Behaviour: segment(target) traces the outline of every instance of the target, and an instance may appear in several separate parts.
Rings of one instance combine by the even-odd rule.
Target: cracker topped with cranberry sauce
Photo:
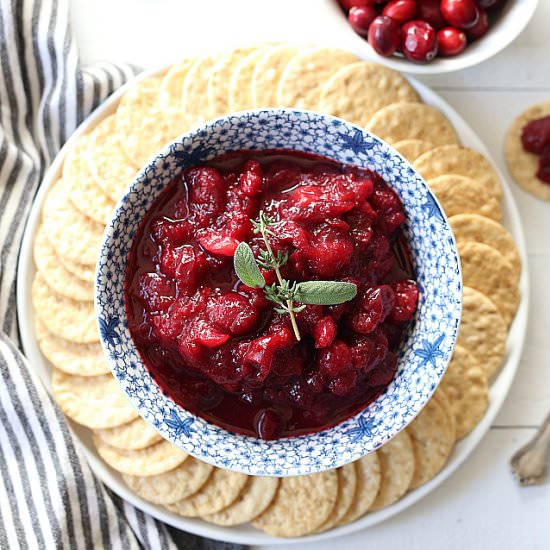
[[[132,245],[126,275],[126,305],[130,331],[145,364],[161,387],[180,405],[210,421],[236,432],[269,439],[315,432],[351,416],[371,402],[394,378],[402,329],[416,311],[418,294],[407,244],[400,227],[406,218],[399,197],[376,173],[292,151],[236,152],[202,165],[185,169],[161,194],[144,219]],[[291,313],[273,297],[281,280],[291,288],[306,281],[339,281],[355,287],[352,299],[327,305],[314,304],[295,295]],[[260,266],[265,288],[251,288],[238,279],[233,256],[241,242],[246,242]],[[266,248],[281,261],[278,274],[266,264]],[[270,224],[263,236],[258,229],[259,217]]]

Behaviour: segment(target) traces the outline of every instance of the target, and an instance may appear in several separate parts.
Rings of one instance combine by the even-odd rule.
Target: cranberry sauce
[[[521,138],[523,149],[527,152],[534,154],[540,157],[537,171],[535,175],[542,183],[550,184],[550,115],[542,118],[531,121],[523,128]]]
[[[144,218],[134,240],[128,261],[125,285],[125,302],[130,332],[148,370],[165,392],[183,407],[220,426],[239,433],[270,439],[314,432],[337,423],[358,411],[378,396],[394,377],[402,328],[415,314],[418,295],[408,247],[400,227],[405,218],[399,198],[377,173],[335,163],[323,158],[287,151],[238,152],[197,167],[186,169],[164,190]],[[281,274],[290,281],[333,280],[354,282],[358,288],[356,299],[336,306],[308,306],[296,316],[302,339],[298,342],[293,332],[288,314],[276,312],[262,289],[251,289],[238,280],[233,267],[233,254],[239,242],[248,241],[257,258],[265,243],[253,233],[251,221],[257,218],[261,209],[277,221],[269,241],[274,251],[289,254]],[[261,270],[268,284],[276,280],[273,271]]]

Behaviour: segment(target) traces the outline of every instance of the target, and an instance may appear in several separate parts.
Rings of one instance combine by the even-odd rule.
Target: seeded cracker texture
[[[521,136],[523,128],[530,122],[550,115],[550,102],[545,102],[533,106],[516,119],[510,128],[507,135],[505,149],[505,155],[509,171],[517,182],[520,185],[528,192],[537,197],[544,200],[550,200],[550,185],[541,181],[535,176],[538,169],[539,157],[531,153],[525,151],[521,142]]]
[[[374,63],[361,61],[343,67],[330,77],[321,88],[318,110],[323,113],[331,114],[349,121],[363,127],[375,113],[383,107],[392,103],[403,102],[415,102],[420,101],[419,96],[404,77],[396,72]]]
[[[394,144],[394,148],[408,161],[412,163],[420,156],[424,153],[434,148],[434,145],[430,142],[424,141],[417,139],[405,139]]]
[[[113,447],[105,443],[95,435],[94,437],[94,443],[99,454],[106,463],[114,469],[124,474],[140,476],[152,476],[164,473],[174,469],[188,459],[189,455],[168,441],[162,441],[144,449],[138,450],[126,450]]]
[[[459,439],[467,435],[478,423],[484,415],[488,405],[488,392],[487,377],[472,354],[457,344],[453,357],[441,382],[441,386],[449,397],[450,402],[457,428],[457,438]]]
[[[93,302],[76,301],[62,296],[49,287],[41,274],[37,271],[32,286],[32,299],[36,314],[50,332],[67,340],[78,343],[90,343],[99,341]]]
[[[251,87],[253,104],[255,108],[266,107],[274,107],[279,106],[277,100],[276,94],[278,85],[283,71],[292,58],[298,54],[298,50],[296,47],[287,45],[280,45],[274,47],[262,56],[258,61],[253,74]]]
[[[492,195],[477,181],[469,177],[453,174],[449,175],[443,175],[427,181],[428,185],[434,193],[444,210],[447,216],[451,216],[464,213],[470,213],[482,215],[497,221],[498,223],[502,218],[502,211],[500,207],[500,201]]]
[[[103,225],[109,220],[114,208],[115,203],[101,188],[92,174],[88,162],[88,149],[90,141],[90,136],[80,136],[69,153],[63,165],[63,178],[67,187],[71,204],[84,215]]]
[[[252,522],[254,526],[274,536],[285,537],[292,537],[305,535],[314,531],[326,521],[336,502],[338,487],[338,479],[335,469],[305,476],[287,477],[281,479],[279,489],[274,500],[267,510]]]
[[[315,532],[320,532],[328,530],[338,524],[346,514],[352,505],[355,496],[357,485],[357,477],[356,468],[352,462],[336,470],[338,478],[338,490],[337,497],[334,508],[327,519]]]
[[[165,506],[170,510],[181,516],[192,517],[197,517],[215,513],[231,505],[238,498],[246,483],[248,478],[245,474],[237,473],[232,471],[215,468],[211,476],[198,493],[187,498]]]
[[[420,103],[394,103],[379,110],[372,116],[366,125],[366,129],[391,144],[407,139],[415,139],[440,144],[457,144],[458,140],[452,125],[442,113],[433,107]]]
[[[344,525],[352,522],[361,517],[369,511],[377,496],[380,487],[381,479],[381,470],[380,463],[377,452],[373,452],[354,462],[356,470],[357,478],[357,483],[355,495],[352,503],[346,514],[339,523],[339,525]]]
[[[408,432],[412,439],[416,462],[416,466],[410,489],[416,488],[430,480],[439,473],[447,461],[454,444],[455,439],[452,432],[451,421],[440,404],[432,398],[408,428]]]
[[[136,174],[136,169],[128,159],[123,150],[117,129],[117,118],[114,114],[103,120],[92,132],[89,143],[87,156],[89,171],[103,192],[116,202],[121,196]]]
[[[472,214],[461,214],[450,217],[449,221],[457,242],[465,242],[470,241],[483,243],[496,249],[511,263],[518,281],[521,273],[521,259],[519,253],[512,236],[503,226],[498,223],[483,216]]]
[[[51,188],[45,200],[42,214],[43,222],[47,237],[55,249],[57,254],[64,257],[73,262],[86,265],[95,268],[103,233],[104,226],[89,218],[74,208],[68,199],[67,189],[62,180],[58,180]]]
[[[466,242],[458,244],[458,249],[460,254],[464,285],[469,286],[483,293],[494,302],[505,321],[507,326],[511,324],[516,312],[520,298],[519,290],[512,266],[497,250],[484,244],[472,242]]]
[[[278,489],[280,483],[278,478],[257,476],[249,476],[246,484],[237,499],[228,507],[214,514],[203,516],[205,520],[218,525],[229,526],[238,525],[249,522],[261,514],[270,504],[274,498]]]
[[[69,341],[55,335],[48,330],[40,319],[36,316],[35,321],[35,328],[39,346],[42,352],[49,361],[57,368],[69,374],[85,376],[93,376],[110,373],[110,369],[101,346],[98,342],[86,344],[81,344]]]
[[[126,484],[139,496],[150,502],[157,504],[171,504],[193,495],[203,487],[213,472],[213,467],[190,456],[178,467],[167,472],[152,476],[134,476],[123,473],[123,478]]]
[[[44,230],[43,226],[39,226],[33,247],[33,253],[35,264],[47,283],[53,290],[66,297],[75,300],[93,302],[93,284],[83,281],[69,272],[59,261],[53,247],[48,240]]]
[[[130,450],[137,450],[146,448],[162,440],[162,436],[146,422],[142,418],[137,418],[130,422],[111,428],[96,430],[96,435],[107,444],[118,448]]]
[[[415,459],[412,442],[409,434],[405,431],[401,431],[400,433],[377,450],[377,454],[381,467],[381,479],[380,488],[377,496],[369,511],[374,511],[390,505],[400,499],[407,491],[412,481],[415,468]]]
[[[330,48],[313,48],[302,51],[292,58],[282,73],[277,90],[277,102],[281,106],[315,110],[318,106],[321,89],[325,82],[342,67],[358,61],[357,57],[349,52],[343,50]]]
[[[507,335],[507,329],[505,321],[494,303],[482,293],[470,287],[463,287],[463,303],[462,320],[459,331],[457,343],[470,352],[477,360],[480,367],[484,370],[486,377],[490,379],[499,369],[504,358]]]
[[[77,423],[93,429],[100,428],[107,428],[122,424],[136,418],[138,414],[130,404],[115,380],[110,374],[87,377],[67,374],[55,368],[52,375],[52,391],[55,398],[64,413]]]
[[[456,174],[472,178],[485,188],[491,195],[500,200],[502,196],[502,189],[498,176],[489,162],[482,154],[466,147],[455,145],[444,145],[436,148],[423,154],[414,162],[413,166],[422,176],[426,181],[447,174]]]

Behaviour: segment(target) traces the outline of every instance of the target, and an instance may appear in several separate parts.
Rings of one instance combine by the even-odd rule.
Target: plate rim
[[[277,538],[256,530],[249,525],[228,528],[206,523],[202,520],[178,516],[140,498],[125,486],[120,475],[104,463],[94,451],[89,430],[67,419],[74,436],[81,445],[92,470],[105,485],[122,498],[159,520],[179,529],[198,535],[222,541],[248,545],[305,543],[326,540],[354,533],[375,525],[401,512],[431,492],[455,472],[465,461],[478,445],[491,426],[508,394],[519,364],[525,341],[529,306],[529,282],[527,256],[523,227],[517,206],[507,180],[477,134],[455,110],[433,90],[411,77],[406,77],[425,103],[439,109],[450,120],[462,142],[484,154],[488,159],[502,182],[503,190],[503,203],[507,222],[505,226],[512,234],[519,251],[522,262],[522,272],[519,284],[522,298],[515,318],[508,334],[506,360],[490,388],[489,406],[482,420],[467,437],[456,443],[448,463],[436,477],[388,507],[367,515],[351,524],[322,533],[298,538]],[[163,74],[166,70],[165,66],[142,72],[130,80],[103,102],[82,122],[60,150],[45,174],[30,211],[25,227],[17,265],[16,290],[16,302],[18,323],[23,350],[28,360],[51,394],[51,387],[49,362],[41,355],[35,333],[33,309],[30,290],[35,270],[32,252],[32,245],[46,194],[60,172],[64,158],[78,137],[113,112],[125,91],[139,81],[150,76]]]

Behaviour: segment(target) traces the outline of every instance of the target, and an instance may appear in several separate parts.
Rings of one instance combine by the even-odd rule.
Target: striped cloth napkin
[[[130,66],[104,64],[83,69],[79,65],[77,48],[70,31],[67,0],[0,0],[0,376],[0,549],[94,548],[153,549],[228,549],[236,546],[203,539],[169,528],[119,498],[104,487],[92,473],[64,418],[18,349],[18,331],[27,329],[17,326],[15,294],[16,264],[26,219],[45,171],[62,145],[88,113],[136,72]]]

